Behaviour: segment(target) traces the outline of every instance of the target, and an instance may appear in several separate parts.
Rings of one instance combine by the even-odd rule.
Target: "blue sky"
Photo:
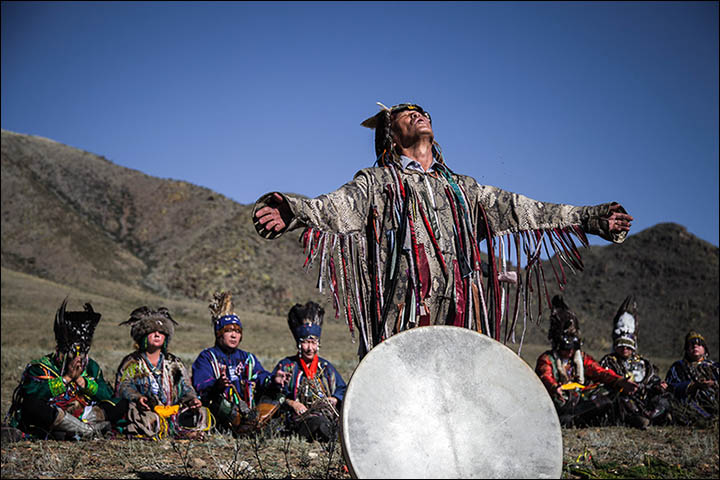
[[[373,134],[359,123],[377,111],[376,100],[388,105],[409,101],[418,103],[432,113],[435,133],[450,167],[479,181],[545,201],[583,205],[619,200],[635,218],[632,234],[662,222],[677,222],[699,237],[718,246],[718,2],[340,2],[160,2],[2,2],[2,61],[1,128],[44,137],[101,155],[116,163],[157,177],[177,179],[210,188],[246,205],[273,189],[315,196],[336,189],[374,161]]]

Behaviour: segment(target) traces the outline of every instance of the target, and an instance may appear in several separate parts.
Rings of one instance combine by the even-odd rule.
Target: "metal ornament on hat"
[[[619,308],[613,320],[613,326],[612,337],[614,347],[623,346],[627,346],[636,352],[637,346],[637,330],[638,326],[637,319],[637,305],[634,295],[628,295]]]

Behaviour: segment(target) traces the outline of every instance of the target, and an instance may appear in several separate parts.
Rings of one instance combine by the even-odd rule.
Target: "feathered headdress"
[[[322,326],[324,314],[324,309],[315,302],[309,301],[305,305],[297,304],[290,309],[288,316],[288,325],[295,339],[298,343],[303,339],[312,336],[319,339],[321,335]]]
[[[554,350],[565,348],[574,348],[579,350],[582,344],[580,336],[580,331],[578,319],[565,302],[562,296],[557,295],[552,298],[552,308],[550,316],[550,326],[548,334],[548,338],[551,342]]]
[[[131,327],[131,336],[141,348],[145,339],[150,333],[158,331],[166,335],[165,346],[169,344],[171,338],[174,333],[174,325],[179,325],[170,315],[168,309],[164,307],[160,307],[157,311],[151,310],[145,305],[136,309],[130,314],[130,318],[118,325],[124,325],[129,324]]]
[[[233,325],[237,325],[242,332],[242,324],[239,318],[235,313],[231,292],[215,292],[212,300],[209,305],[209,309],[211,313],[211,319],[216,337],[221,336],[228,326]]]
[[[432,125],[432,120],[430,114],[417,104],[407,103],[403,103],[388,107],[379,102],[376,102],[380,108],[379,112],[363,121],[360,125],[375,130],[375,150],[378,163],[381,166],[386,166],[393,162],[398,162],[398,156],[394,149],[394,142],[392,136],[392,116],[403,111],[410,110],[415,110],[426,116]],[[433,140],[433,156],[439,163],[444,163],[442,158],[440,146]]]
[[[95,329],[102,315],[94,311],[90,303],[84,303],[84,311],[66,311],[67,296],[56,313],[54,324],[54,331],[58,352],[65,354],[72,352],[76,354],[87,354],[90,349]]]
[[[635,352],[637,347],[637,305],[634,296],[630,295],[623,302],[619,308],[613,320],[613,330],[612,332],[613,346],[615,348],[622,346],[630,347]]]

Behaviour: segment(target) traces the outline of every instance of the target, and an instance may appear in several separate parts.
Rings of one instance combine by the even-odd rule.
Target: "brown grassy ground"
[[[204,441],[181,441],[97,440],[81,443],[43,441],[2,444],[2,478],[162,478],[348,478],[338,446],[331,450],[295,439],[262,438],[236,440],[227,435],[214,434]],[[65,296],[70,295],[70,310],[79,310],[82,302],[89,301],[104,316],[97,329],[91,355],[100,365],[111,383],[119,360],[133,348],[128,328],[116,326],[137,306],[167,306],[180,325],[170,347],[189,366],[199,351],[213,343],[207,305],[198,301],[165,299],[113,284],[98,283],[92,291],[79,291],[2,268],[1,325],[2,333],[1,405],[3,416],[8,410],[12,393],[27,362],[51,351],[54,345],[52,326],[55,311]],[[711,428],[699,431],[682,427],[653,427],[645,431],[614,427],[563,430],[564,478],[717,478],[720,473],[718,467],[718,423]],[[280,359],[294,352],[293,341],[283,318],[240,309],[245,331],[242,348],[256,354],[268,370]],[[347,381],[357,364],[356,349],[342,320],[334,320],[329,312],[323,330],[322,355],[332,361]],[[521,357],[533,366],[535,358],[545,349],[545,345],[524,345]],[[654,359],[664,373],[673,359]],[[590,352],[599,359],[603,352]]]
[[[294,438],[250,439],[235,440],[229,435],[214,434],[206,441],[185,441],[98,440],[80,443],[47,441],[21,442],[2,445],[2,478],[120,478],[139,479],[152,478],[169,479],[194,478],[349,478],[337,443],[329,448],[315,443],[311,444]],[[695,430],[683,427],[655,427],[645,431],[616,427],[563,430],[564,455],[563,478],[718,478],[718,431],[717,423],[713,429]]]

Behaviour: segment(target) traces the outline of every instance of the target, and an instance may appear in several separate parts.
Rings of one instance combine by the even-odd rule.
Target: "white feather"
[[[626,333],[635,334],[635,327],[636,323],[634,318],[632,314],[625,312],[620,317],[617,321],[614,331],[615,335],[628,334]]]

